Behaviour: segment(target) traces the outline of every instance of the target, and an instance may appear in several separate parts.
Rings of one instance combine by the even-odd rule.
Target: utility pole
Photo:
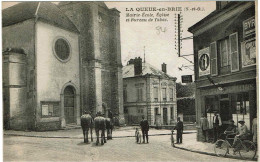
[[[178,55],[180,58],[180,48],[181,50],[180,41],[180,14],[178,14],[178,21],[177,19],[178,23]]]
[[[145,62],[145,45],[144,47],[144,64]]]

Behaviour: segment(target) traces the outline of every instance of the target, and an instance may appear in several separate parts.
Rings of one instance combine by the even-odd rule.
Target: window
[[[126,107],[124,107],[124,113],[127,114],[128,112],[128,108]]]
[[[173,88],[170,88],[169,91],[170,101],[173,101]]]
[[[155,108],[155,115],[160,115],[159,110],[159,108]]]
[[[143,101],[142,97],[143,93],[142,95],[143,91],[142,93],[142,88],[137,88],[137,101]]]
[[[172,106],[170,109],[171,113],[170,111],[171,115],[170,113],[171,119],[174,119],[174,110]]]
[[[210,50],[211,70],[211,75],[214,76],[218,75],[218,71],[221,74],[227,74],[231,72],[235,72],[239,70],[239,62],[238,43],[238,35],[237,33],[233,33],[226,38],[210,44]],[[216,57],[220,57],[219,59]]]
[[[70,46],[68,42],[64,39],[62,38],[60,38],[56,40],[54,46],[55,56],[61,61],[65,61],[69,60],[70,54]]]
[[[237,124],[239,120],[244,120],[246,125],[247,125],[248,129],[250,129],[250,114],[249,103],[250,105],[249,98],[249,93],[248,93],[244,92],[246,93],[231,94],[231,104],[232,114],[232,118],[235,122],[235,124]]]
[[[220,51],[221,65],[220,63],[221,67],[225,67],[230,65],[229,53],[228,50],[229,52],[228,47],[228,39],[224,39],[224,40],[219,41],[219,51],[220,49],[219,53]]]
[[[143,109],[138,109],[138,113],[143,114]]]
[[[166,88],[162,88],[162,93],[163,101],[167,101]]]
[[[43,101],[42,103],[41,101],[42,116],[43,117],[58,117],[59,115],[59,102],[49,102]]]
[[[158,102],[158,87],[154,87],[153,89],[154,101],[157,102]]]

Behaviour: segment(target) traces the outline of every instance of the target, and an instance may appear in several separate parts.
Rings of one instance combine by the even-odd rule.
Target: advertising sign
[[[241,43],[241,47],[242,59],[242,67],[246,67],[251,66],[256,64],[256,42],[255,38],[248,40]]]
[[[246,38],[254,34],[255,34],[255,18],[254,16],[244,21],[243,22],[243,34],[244,38]]]
[[[199,59],[198,58],[199,72],[199,76],[202,76],[210,74],[210,62],[209,47],[202,49],[198,51],[198,57]]]

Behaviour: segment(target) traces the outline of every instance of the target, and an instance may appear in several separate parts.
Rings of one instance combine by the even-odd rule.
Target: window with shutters
[[[163,101],[167,101],[166,88],[162,88],[162,93]]]
[[[220,59],[219,62],[220,60],[219,66],[220,64],[219,69],[219,73],[222,74],[226,74],[230,73],[230,61],[231,63],[230,59],[229,46],[229,39],[227,38],[223,39],[218,41],[218,55]]]
[[[230,58],[232,62],[231,63],[231,72],[235,72],[239,70],[239,60],[238,45],[238,34],[236,33],[234,33],[229,36],[230,48]]]
[[[154,87],[153,90],[154,101],[157,102],[158,102],[158,87]]]

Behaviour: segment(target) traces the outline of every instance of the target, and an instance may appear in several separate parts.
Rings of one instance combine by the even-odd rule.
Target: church
[[[65,128],[68,126],[80,125],[80,117],[85,110],[91,111],[93,116],[99,110],[107,117],[109,109],[118,118],[120,124],[124,124],[123,105],[123,89],[120,36],[120,13],[116,8],[110,9],[102,2],[64,2],[57,4],[49,2],[23,2],[2,10],[2,35],[3,57],[2,61],[3,65],[3,90],[4,128],[18,130],[55,130]]]

